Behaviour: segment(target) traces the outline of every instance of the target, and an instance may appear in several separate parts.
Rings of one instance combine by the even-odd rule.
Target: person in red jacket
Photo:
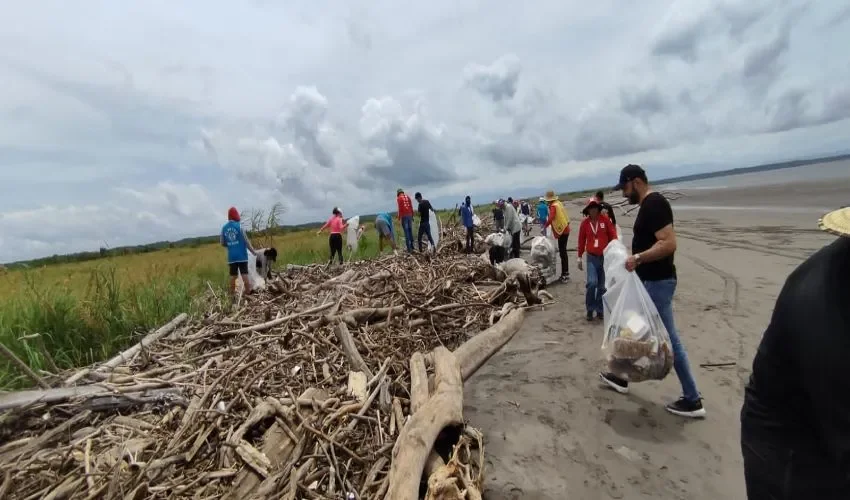
[[[407,251],[412,252],[414,247],[413,244],[413,233],[412,228],[414,212],[412,202],[409,196],[405,194],[403,190],[400,187],[397,191],[397,195],[398,217],[401,223],[405,238]]]
[[[605,292],[604,284],[605,278],[603,264],[603,253],[609,242],[618,238],[614,225],[607,216],[600,214],[601,204],[596,198],[590,197],[582,213],[587,216],[582,220],[579,231],[578,242],[578,269],[582,270],[582,255],[587,253],[586,305],[588,321],[592,321],[594,311],[598,318],[603,320],[603,308],[602,297]]]

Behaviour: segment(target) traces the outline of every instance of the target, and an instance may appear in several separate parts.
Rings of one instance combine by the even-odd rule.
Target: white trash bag
[[[500,246],[507,249],[511,248],[512,240],[510,235],[503,231],[492,233],[485,238],[485,243],[491,246]]]
[[[529,261],[530,264],[539,268],[542,276],[547,282],[551,282],[555,280],[557,276],[557,248],[553,240],[545,236],[539,236],[532,239]]]
[[[618,284],[625,280],[630,272],[624,267],[629,254],[621,239],[611,240],[603,252],[603,264],[605,276],[605,287],[607,291],[616,288]]]
[[[265,288],[266,284],[265,280],[257,271],[257,261],[256,256],[248,252],[248,278],[253,290],[261,290]],[[241,277],[241,272],[238,280],[237,278],[237,293],[242,295],[244,286]]]
[[[652,300],[636,273],[628,271],[625,279],[617,283],[613,290],[609,290],[602,298],[606,304],[605,331],[602,346],[605,361],[609,372],[627,381],[636,382],[648,380],[662,380],[668,375],[673,365],[673,352],[668,333]]]

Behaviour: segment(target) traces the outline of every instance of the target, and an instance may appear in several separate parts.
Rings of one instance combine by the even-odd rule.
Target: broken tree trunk
[[[434,350],[434,364],[436,376],[435,394],[409,420],[402,430],[393,450],[393,459],[389,475],[389,488],[386,498],[394,500],[418,500],[419,486],[427,459],[441,430],[448,426],[463,424],[463,386],[459,363],[453,354],[442,346]]]
[[[426,404],[429,399],[429,391],[428,380],[424,357],[421,353],[417,352],[411,356],[409,364],[410,366],[411,386],[410,395],[410,415],[414,415]],[[427,458],[424,470],[426,477],[430,477],[432,473],[445,464],[443,460],[436,451],[432,448]]]
[[[287,465],[296,461],[299,457],[292,456],[298,444],[276,420],[263,435],[263,443],[259,450],[269,461],[269,478],[282,474],[288,478],[289,471],[283,470]],[[235,499],[249,498],[264,479],[255,469],[246,464],[240,471],[233,483],[230,498]],[[270,416],[287,417],[280,414],[281,405],[269,400],[255,408],[254,412],[229,440],[233,444],[238,443],[251,426]],[[327,395],[322,389],[308,388],[297,399],[311,399],[320,404],[327,399]],[[302,427],[293,430],[296,438],[300,441],[305,439],[306,433]],[[311,407],[304,407],[299,411],[306,419],[314,412]]]

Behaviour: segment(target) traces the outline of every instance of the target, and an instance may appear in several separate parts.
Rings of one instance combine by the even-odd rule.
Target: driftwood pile
[[[331,268],[294,266],[271,281],[266,290],[246,298],[234,309],[219,305],[226,301],[213,300],[204,318],[191,319],[183,314],[109,361],[43,383],[47,388],[0,395],[0,498],[379,498],[477,499],[481,497],[483,445],[480,433],[463,422],[463,381],[513,336],[523,319],[527,302],[514,280],[498,281],[493,268],[480,260],[443,251],[435,255],[403,255]]]

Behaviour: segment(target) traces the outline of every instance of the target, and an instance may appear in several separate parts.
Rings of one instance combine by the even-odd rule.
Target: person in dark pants
[[[558,246],[558,250],[561,263],[561,274],[560,281],[565,282],[570,280],[567,246],[570,230],[569,217],[565,208],[554,191],[548,191],[543,199],[549,206],[548,215],[548,219],[544,224],[542,230],[545,231],[547,227],[551,226],[553,234],[557,240]]]
[[[420,219],[418,234],[418,244],[420,252],[424,252],[425,248],[423,242],[423,236],[426,236],[432,247],[434,246],[434,241],[431,233],[430,220],[430,213],[433,208],[429,201],[425,199],[423,199],[421,193],[417,192],[414,197],[418,204],[418,212]]]
[[[512,243],[510,254],[510,258],[520,258],[521,244],[520,238],[522,226],[519,220],[519,216],[513,202],[512,198],[509,197],[503,207],[505,218],[505,230],[511,235]]]
[[[652,190],[644,170],[638,165],[629,164],[621,170],[617,189],[622,189],[624,197],[628,198],[629,203],[641,205],[633,225],[632,254],[627,258],[625,266],[629,272],[636,272],[653,302],[669,336],[674,358],[674,368],[682,388],[682,397],[666,406],[667,411],[679,416],[691,418],[703,418],[706,414],[690,365],[687,353],[676,328],[673,312],[673,299],[677,284],[677,275],[673,257],[677,247],[672,207],[664,196]],[[602,381],[622,395],[629,392],[629,382],[609,373],[600,373]]]
[[[501,231],[504,227],[504,213],[503,209],[504,201],[502,200],[498,200],[494,202],[494,207],[492,211],[494,221],[495,231]]]
[[[333,208],[331,218],[318,230],[317,235],[321,234],[324,229],[328,228],[330,232],[329,240],[330,256],[328,264],[333,262],[334,256],[338,254],[339,263],[343,265],[343,256],[342,252],[343,246],[342,232],[346,229],[347,225],[343,218],[342,212],[336,207]]]
[[[474,250],[474,219],[473,217],[474,213],[472,208],[470,196],[466,196],[464,201],[459,210],[460,217],[465,230],[465,249],[466,253],[472,253]]]
[[[801,499],[834,500],[850,498],[850,405],[843,400],[850,387],[845,381],[850,353],[850,207],[830,212],[819,221],[821,229],[839,235],[838,239],[813,254],[789,275],[776,301],[772,316],[755,355],[741,410],[741,442],[747,495],[750,500],[784,500]]]
[[[246,295],[252,293],[248,270],[248,253],[257,255],[245,231],[241,225],[239,212],[234,206],[228,210],[228,221],[222,228],[220,235],[220,244],[227,249],[227,255],[230,279],[229,288],[231,296],[235,296],[236,290],[237,277],[241,275]]]

